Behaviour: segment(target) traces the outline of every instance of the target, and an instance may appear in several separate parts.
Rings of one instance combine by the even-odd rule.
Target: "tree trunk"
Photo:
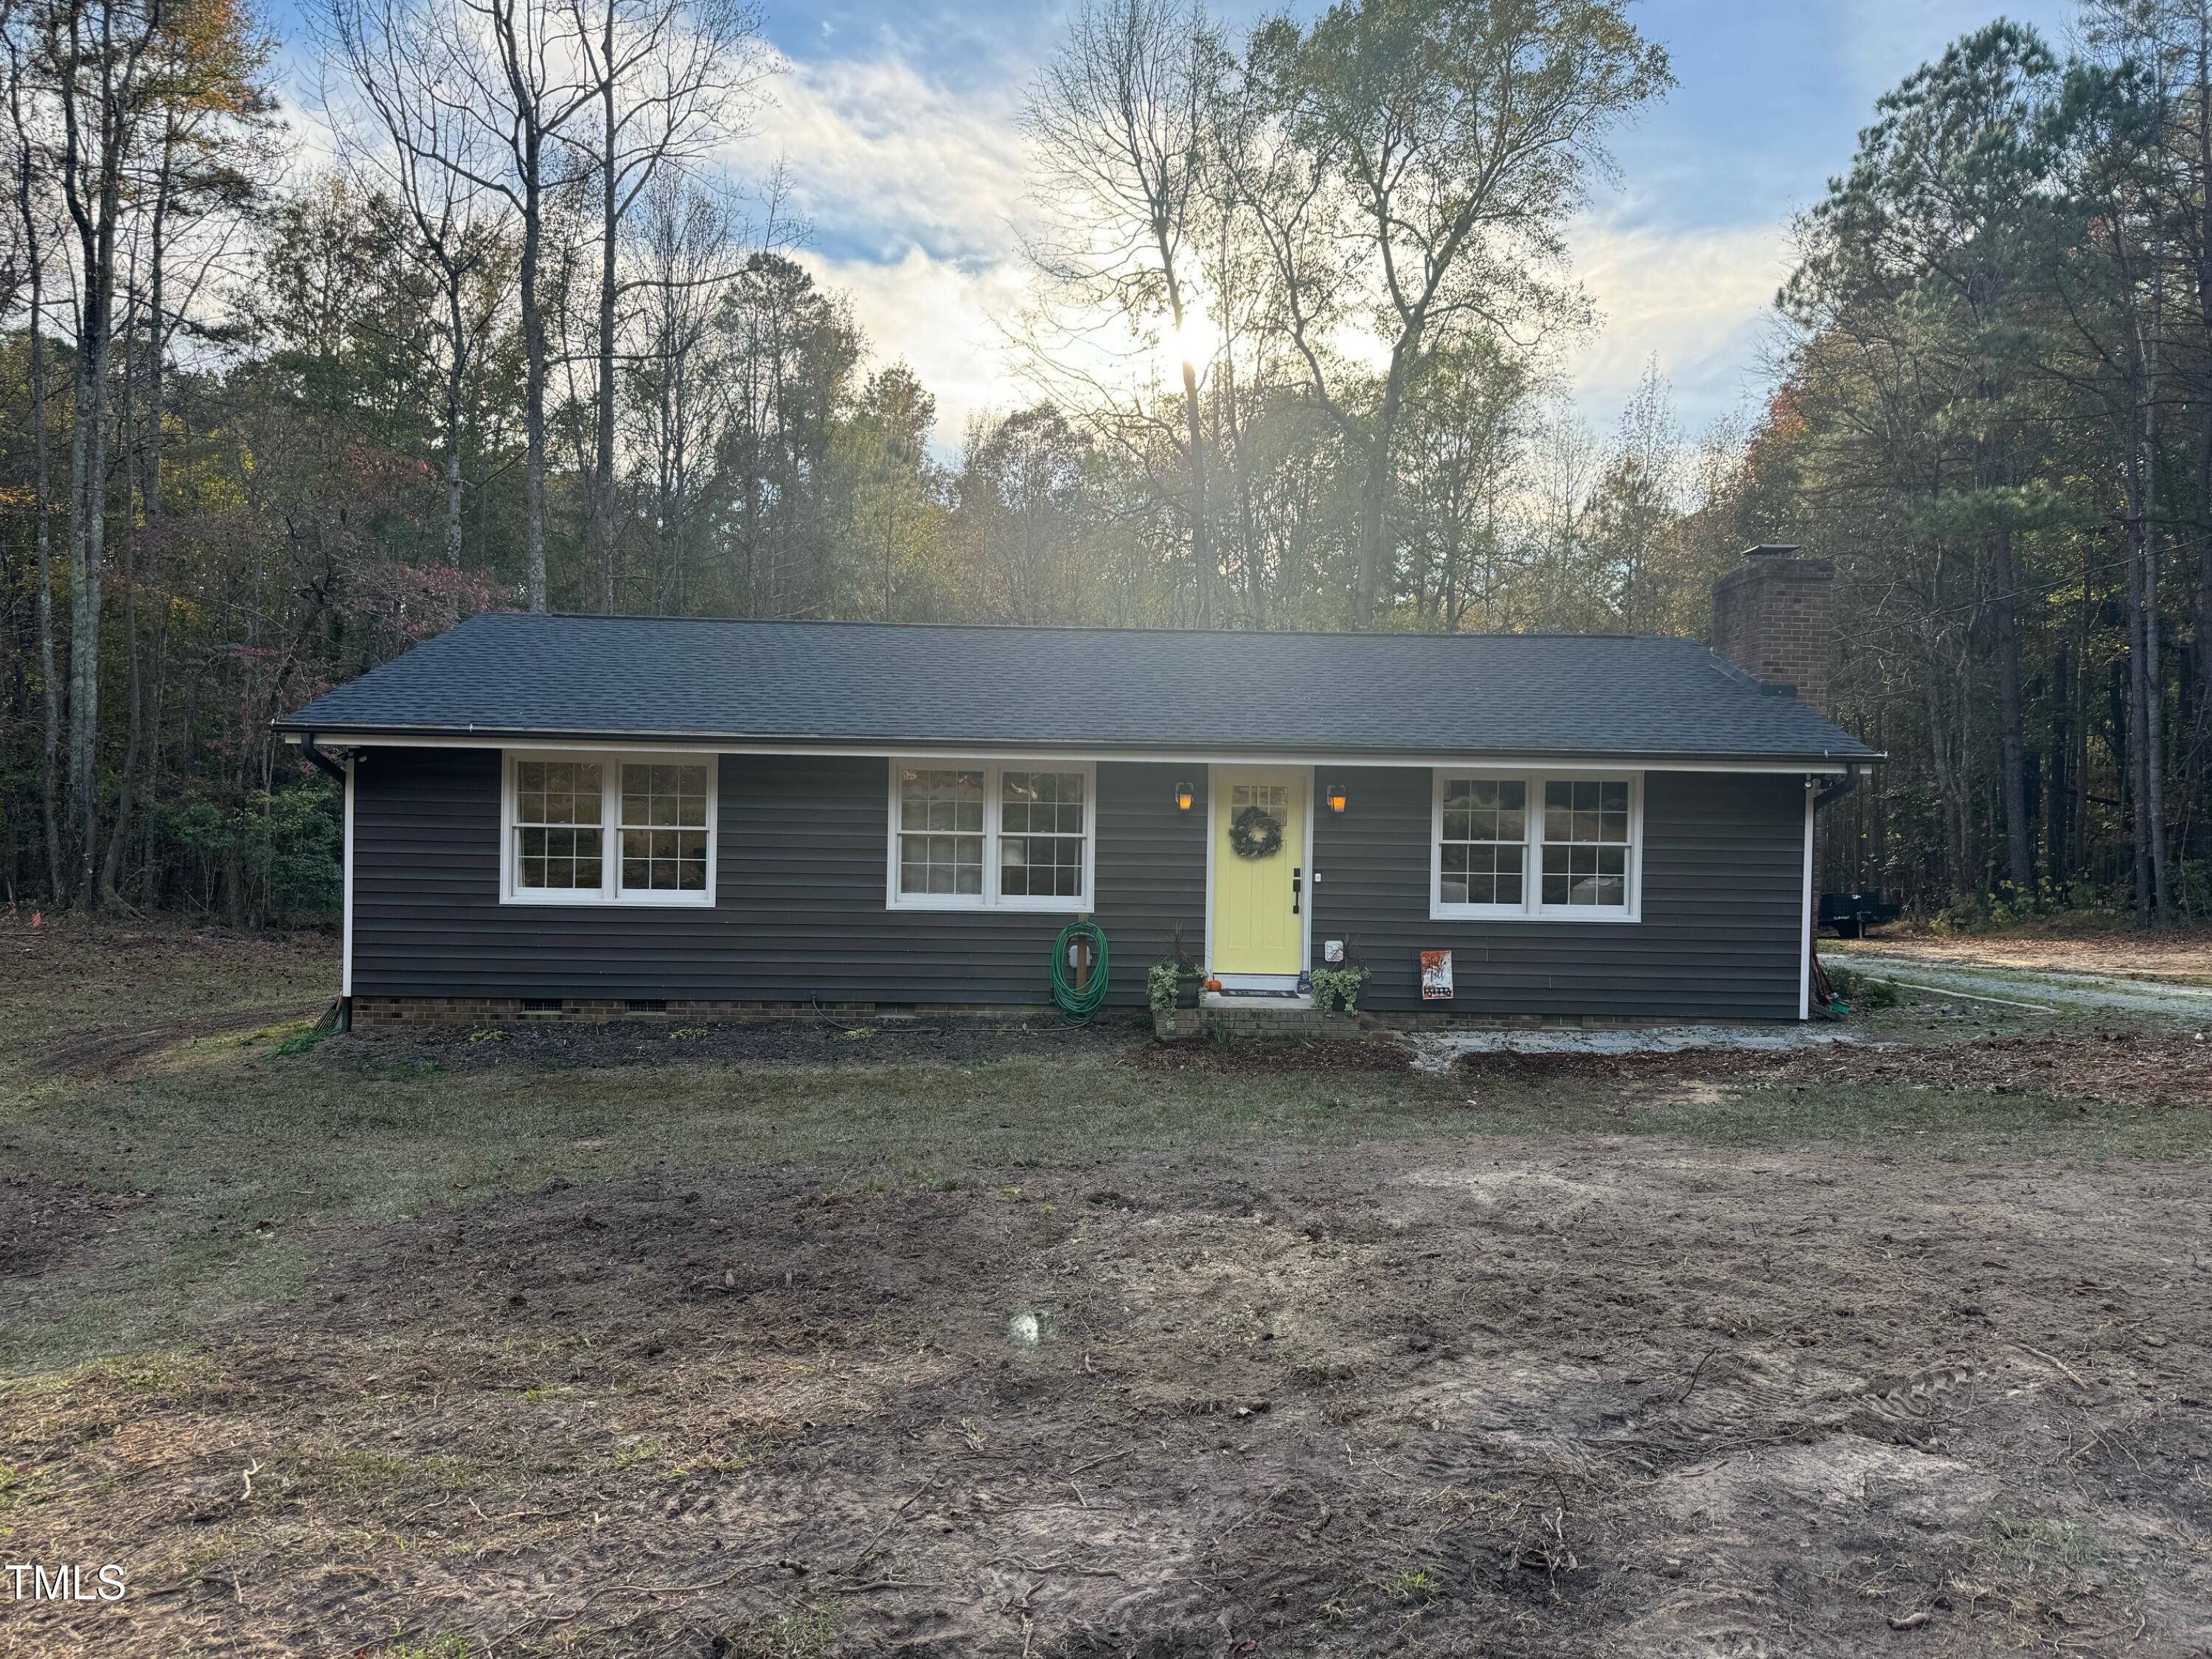
[[[599,302],[598,380],[595,419],[595,447],[590,493],[593,536],[600,568],[602,611],[610,615],[616,611],[617,528],[614,497],[617,270],[617,130],[614,75],[614,7],[611,0],[605,9],[602,48],[605,77],[601,88],[604,154],[601,158],[601,264]]]
[[[537,289],[543,230],[538,142],[533,137],[526,145],[522,249],[520,270],[520,309],[526,347],[526,458],[525,484],[527,603],[530,611],[543,613],[549,606],[545,538],[546,434],[544,405],[547,379],[547,346],[545,325]]]
[[[129,718],[128,738],[119,774],[116,805],[99,880],[100,907],[112,911],[125,908],[118,880],[131,824],[135,798],[135,783],[145,748],[145,690],[137,630],[136,583],[132,580],[126,605],[130,645]]]
[[[60,826],[58,767],[61,724],[61,685],[57,673],[52,598],[51,465],[43,325],[43,250],[32,195],[33,150],[21,112],[21,66],[10,59],[10,107],[20,146],[16,203],[24,236],[29,293],[28,354],[33,456],[33,495],[37,587],[35,608],[43,709],[40,775],[43,825],[50,894],[54,902],[63,902],[68,885]]]
[[[112,286],[112,233],[104,228],[88,251],[86,291],[80,335],[72,459],[70,702],[70,815],[77,863],[71,879],[77,903],[88,908],[94,899],[94,860],[100,844],[96,774],[101,617],[100,579],[105,556],[105,487],[108,459],[107,404],[108,331]]]
[[[1181,366],[1186,409],[1192,524],[1192,554],[1196,588],[1197,623],[1201,629],[1213,626],[1215,561],[1211,541],[1207,494],[1207,471],[1194,366],[1186,359]],[[1179,335],[1182,325],[1179,304],[1176,321]]]
[[[1992,608],[2000,681],[2001,765],[2008,878],[2017,900],[2033,899],[2035,892],[2032,828],[2027,802],[2025,724],[2013,537],[2009,530],[1999,530],[1995,538],[1992,574],[1995,590]]]
[[[234,824],[224,854],[223,880],[227,921],[234,930],[244,930],[246,916],[245,832],[241,813],[240,821]]]
[[[2163,696],[2160,557],[2154,518],[2156,509],[2156,404],[2157,346],[2154,336],[2149,350],[2150,378],[2144,404],[2143,507],[2137,538],[2142,571],[2140,587],[2143,608],[2142,635],[2143,661],[2142,688],[2144,700],[2139,766],[2144,775],[2143,801],[2148,816],[2147,841],[2154,919],[2162,922],[2171,918],[2164,784],[2166,745]],[[2162,296],[2162,282],[2154,291],[2154,305]]]
[[[118,775],[116,807],[108,830],[106,853],[100,860],[96,887],[98,905],[106,911],[122,908],[118,883],[125,843],[129,832],[132,778],[142,750],[142,678],[137,629],[137,562],[142,540],[126,531],[121,544],[121,577],[125,599],[125,641],[128,668],[125,752]],[[137,409],[137,356],[135,350],[137,304],[134,298],[123,322],[124,368],[118,423],[125,449],[124,517],[127,526],[136,499],[143,499],[145,450]]]
[[[448,260],[446,270],[447,295],[451,344],[447,367],[445,404],[447,494],[445,544],[448,569],[457,576],[461,568],[464,489],[462,459],[462,428],[465,400],[468,333],[464,290],[466,273],[455,263]],[[453,620],[458,621],[459,594],[453,600]]]
[[[128,43],[114,41],[112,12],[106,12],[91,60],[97,74],[95,139],[86,131],[85,43],[76,32],[84,20],[74,12],[57,21],[49,45],[60,59],[58,104],[63,120],[61,185],[79,243],[78,356],[71,451],[70,780],[73,902],[88,908],[95,898],[94,860],[99,853],[97,760],[101,595],[108,449],[107,385],[116,269],[116,226],[121,212],[124,173],[134,131],[138,65],[153,33],[156,14],[147,14],[145,32]],[[68,30],[64,48],[58,29]]]
[[[2197,687],[2197,730],[2192,741],[2199,787],[2212,784],[2212,406],[2203,412],[2197,459],[2195,533],[2197,541],[2197,613],[2194,629]],[[2212,295],[2207,295],[2207,305],[2212,305]]]
[[[140,628],[138,587],[144,576],[141,562],[160,558],[164,532],[164,503],[161,475],[165,395],[166,314],[165,261],[174,141],[173,132],[165,135],[161,164],[156,175],[149,247],[148,349],[144,372],[146,408],[143,429],[126,418],[126,431],[133,446],[143,508],[143,532],[127,542],[125,554],[126,633],[129,654],[128,737],[118,781],[115,813],[100,878],[100,903],[109,910],[124,908],[119,879],[131,827],[138,775],[147,748],[150,698],[146,687]],[[126,406],[133,375],[126,369]]]
[[[2150,811],[2143,756],[2148,745],[2145,730],[2148,710],[2142,623],[2142,565],[2131,545],[2126,564],[2126,608],[2128,618],[2128,652],[2125,708],[2134,896],[2138,921],[2148,926],[2154,912],[2149,847]]]
[[[1403,403],[1407,374],[1406,344],[1402,340],[1394,352],[1368,447],[1367,473],[1362,487],[1360,547],[1354,597],[1354,626],[1364,629],[1372,623],[1383,574],[1395,432]]]
[[[2062,643],[2056,647],[2051,663],[2051,703],[2052,713],[2046,797],[2044,813],[2044,858],[2053,888],[2063,891],[2069,872],[2066,830],[2072,797],[2081,782],[2072,769],[2073,677],[2069,644]]]

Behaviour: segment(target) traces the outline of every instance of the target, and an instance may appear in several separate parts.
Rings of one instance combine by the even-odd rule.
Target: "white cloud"
[[[949,455],[972,414],[1018,406],[1036,394],[1018,379],[998,323],[1019,311],[1028,276],[1019,252],[1020,228],[1034,216],[1017,121],[1022,89],[1018,76],[955,91],[897,54],[784,63],[753,133],[723,158],[737,176],[757,179],[780,161],[790,177],[793,210],[813,223],[812,244],[798,256],[819,281],[848,295],[880,363],[903,358],[939,398],[938,448]],[[1679,229],[1626,225],[1617,214],[1586,217],[1571,236],[1577,273],[1603,313],[1601,332],[1568,365],[1576,402],[1600,429],[1608,428],[1655,352],[1691,429],[1736,406],[1758,386],[1758,345],[1772,294],[1789,267],[1786,226]],[[330,143],[309,99],[295,90],[305,165],[325,159]],[[291,60],[287,78],[298,89],[308,84],[304,62]],[[1878,11],[1896,0],[1852,0]]]
[[[1019,307],[1024,280],[1018,227],[1029,209],[1017,117],[1019,87],[957,93],[929,79],[912,64],[895,56],[787,63],[772,84],[773,107],[764,111],[757,132],[730,156],[732,167],[759,178],[781,163],[790,182],[792,209],[812,226],[811,243],[797,256],[821,283],[846,294],[880,364],[903,358],[938,398],[937,448],[949,456],[971,415],[1024,402],[1027,394],[1013,378],[998,321]]]
[[[772,84],[773,107],[763,112],[756,133],[732,158],[738,167],[759,174],[780,161],[788,171],[799,210],[814,222],[818,240],[842,251],[855,247],[878,261],[897,262],[912,246],[973,269],[1005,258],[1018,246],[1012,224],[1023,217],[1026,182],[1015,120],[1019,89],[954,94],[895,58],[788,64]]]
[[[1566,365],[1575,403],[1600,430],[1609,429],[1653,356],[1674,387],[1678,411],[1692,433],[1760,392],[1760,348],[1773,296],[1790,268],[1790,249],[1786,226],[1682,231],[1614,228],[1593,221],[1580,226],[1573,240],[1577,273],[1601,313],[1601,329]],[[999,324],[1018,313],[1025,295],[1026,270],[1015,256],[983,260],[933,256],[911,241],[893,262],[805,252],[799,258],[820,282],[846,293],[881,362],[902,357],[939,398],[940,451],[955,449],[969,415],[1016,407],[1036,394],[1018,380]]]
[[[873,347],[878,364],[903,358],[937,398],[939,419],[934,446],[947,456],[957,450],[968,417],[981,411],[1012,408],[1029,398],[1012,374],[995,319],[1010,316],[1020,302],[1024,274],[1009,261],[969,269],[954,260],[935,258],[911,246],[902,258],[891,264],[857,259],[835,260],[808,252],[799,256],[817,281],[846,293]]]
[[[1664,230],[1648,227],[1621,228],[1589,219],[1571,238],[1577,273],[1602,314],[1601,331],[1570,359],[1569,372],[1576,402],[1600,428],[1608,428],[1654,355],[1674,390],[1678,412],[1692,432],[1739,404],[1760,385],[1759,346],[1774,295],[1790,270],[1791,250],[1787,226]]]

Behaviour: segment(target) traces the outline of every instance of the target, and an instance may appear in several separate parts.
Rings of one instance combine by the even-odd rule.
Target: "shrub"
[[[1339,1005],[1346,1015],[1356,1012],[1357,1002],[1371,975],[1364,965],[1349,965],[1335,969],[1323,968],[1312,970],[1310,978],[1312,1006],[1325,1013]]]
[[[1890,981],[1871,977],[1849,969],[1831,967],[1826,970],[1832,996],[1858,1012],[1896,1006],[1901,999],[1896,987]]]

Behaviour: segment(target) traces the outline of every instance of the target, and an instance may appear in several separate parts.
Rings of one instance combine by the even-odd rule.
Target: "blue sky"
[[[1573,237],[1577,267],[1607,322],[1572,366],[1578,405],[1602,430],[1653,353],[1674,386],[1680,416],[1692,431],[1756,394],[1765,307],[1787,267],[1787,224],[1844,167],[1875,96],[1957,35],[2004,14],[2063,40],[2075,10],[2065,0],[1645,0],[1634,9],[1639,27],[1669,49],[1679,88],[1616,141],[1621,187],[1601,193]],[[935,0],[768,0],[767,33],[790,64],[750,150],[786,157],[815,231],[806,255],[823,277],[848,289],[881,356],[905,356],[939,392],[946,417],[939,441],[953,445],[968,411],[1018,401],[989,319],[1015,303],[1021,288],[1012,229],[1023,213],[1019,145],[1012,124],[1024,84],[1057,40],[1065,6]],[[1232,21],[1249,21],[1262,7],[1222,7]]]

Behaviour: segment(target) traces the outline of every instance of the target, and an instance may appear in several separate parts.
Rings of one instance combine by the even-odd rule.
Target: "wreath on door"
[[[1242,858],[1257,860],[1273,856],[1281,849],[1284,835],[1283,823],[1261,806],[1255,805],[1245,807],[1234,817],[1228,830],[1232,850]]]

